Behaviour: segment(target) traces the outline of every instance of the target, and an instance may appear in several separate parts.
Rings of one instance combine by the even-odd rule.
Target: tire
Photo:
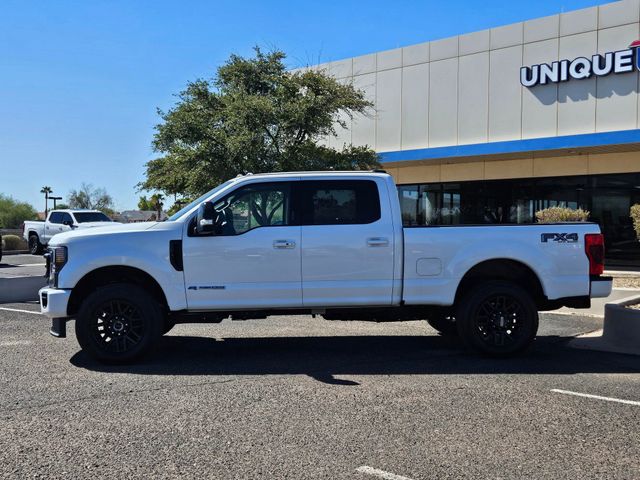
[[[456,322],[455,317],[450,314],[452,313],[445,313],[443,312],[441,313],[434,314],[427,319],[427,321],[431,327],[438,331],[442,336],[458,336],[458,331]]]
[[[538,313],[535,303],[530,295],[521,287],[505,281],[490,281],[472,291],[459,302],[456,314],[456,320],[458,332],[464,342],[473,349],[491,356],[506,357],[515,355],[527,349],[534,341],[538,328]]]
[[[40,243],[39,238],[37,234],[31,234],[29,235],[28,244],[29,250],[32,255],[38,255],[42,254],[43,250],[43,245]]]
[[[101,287],[89,295],[82,304],[77,315],[75,329],[77,340],[81,347],[89,356],[103,363],[120,364],[130,363],[144,356],[154,345],[162,335],[164,318],[160,306],[150,294],[139,286],[121,283]]]

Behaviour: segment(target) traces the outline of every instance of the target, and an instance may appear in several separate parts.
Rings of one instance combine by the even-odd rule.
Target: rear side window
[[[62,222],[63,213],[61,212],[52,212],[49,218],[49,221],[50,223],[61,224]]]
[[[322,181],[301,181],[296,184],[297,194],[295,203],[297,222],[301,225],[332,225],[365,224],[372,223],[380,219],[380,200],[377,186],[374,181],[366,180],[324,180]]]

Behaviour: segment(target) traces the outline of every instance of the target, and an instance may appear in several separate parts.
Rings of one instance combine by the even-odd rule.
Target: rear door
[[[302,228],[302,293],[304,306],[334,306],[391,305],[394,276],[394,232],[389,202],[381,202],[381,198],[387,198],[386,187],[381,179],[338,179],[334,180],[307,180],[296,183],[295,203],[297,220]]]

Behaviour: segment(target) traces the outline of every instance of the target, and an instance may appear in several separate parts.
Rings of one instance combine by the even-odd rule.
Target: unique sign
[[[530,66],[523,66],[520,70],[520,81],[523,86],[528,87],[564,82],[573,79],[579,80],[589,78],[593,76],[606,76],[610,74],[620,74],[640,70],[640,40],[632,43],[628,49],[600,54],[595,54],[591,58],[581,57],[570,60],[555,61],[550,64],[537,64]]]

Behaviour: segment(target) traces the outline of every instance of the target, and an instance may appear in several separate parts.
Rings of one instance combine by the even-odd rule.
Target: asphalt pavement
[[[55,339],[48,334],[49,322],[37,313],[37,304],[0,304],[0,477],[7,478],[292,478],[363,479],[492,478],[640,478],[640,357],[571,349],[566,344],[572,336],[601,328],[601,318],[542,314],[540,335],[531,351],[519,358],[496,360],[468,353],[456,340],[439,336],[423,322],[375,323],[329,321],[303,316],[175,327],[146,361],[134,366],[104,367],[79,352],[71,321],[67,339]]]

